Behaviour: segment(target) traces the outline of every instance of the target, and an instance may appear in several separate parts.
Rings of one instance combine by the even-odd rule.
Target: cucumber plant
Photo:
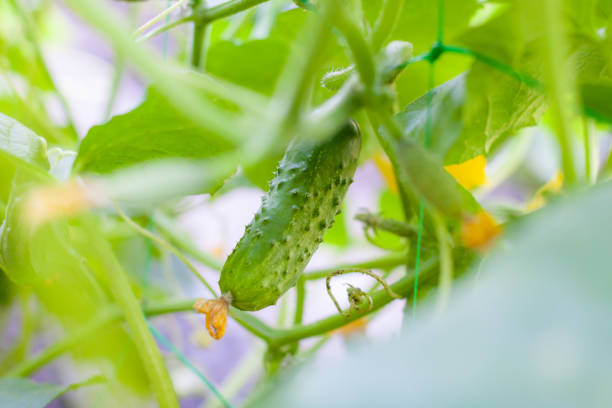
[[[145,405],[154,397],[159,407],[179,407],[186,393],[169,370],[158,344],[176,356],[211,392],[206,406],[232,406],[259,374],[253,406],[300,406],[283,392],[285,374],[312,359],[333,335],[349,336],[365,329],[376,338],[380,325],[368,323],[391,304],[402,302],[407,338],[450,346],[438,356],[452,356],[453,336],[434,338],[421,321],[428,319],[426,303],[432,303],[443,333],[452,329],[455,300],[498,269],[508,285],[491,291],[508,300],[548,288],[537,279],[526,292],[503,266],[480,277],[480,261],[502,247],[507,229],[529,227],[555,201],[563,201],[566,219],[572,219],[572,195],[606,183],[612,175],[612,159],[602,160],[609,136],[612,65],[610,54],[612,10],[608,1],[348,0],[185,0],[161,2],[65,0],[61,7],[51,1],[10,0],[0,3],[0,207],[0,332],[21,332],[0,351],[0,392],[11,406],[42,406],[69,388],[23,380],[67,352],[102,376],[75,384],[97,405]],[[79,135],[85,117],[75,104],[74,90],[61,85],[66,73],[48,68],[49,35],[62,12],[101,33],[116,55],[113,77],[100,123]],[[214,258],[176,225],[188,196],[203,195],[211,202],[237,188],[264,190],[261,206],[226,259]],[[227,367],[210,367],[166,338],[153,316],[194,311],[207,315],[194,337]],[[119,101],[128,66],[149,89],[138,107],[125,111]],[[240,350],[217,357],[241,336],[233,321],[266,345],[237,366],[232,359]],[[368,387],[349,388],[336,377],[330,383],[341,384],[312,405],[342,405],[336,397],[350,392],[354,402],[367,400]],[[319,247],[334,248],[349,261],[318,270],[308,268]],[[540,240],[562,241],[562,237],[532,237],[522,246],[521,269],[530,258],[539,267],[550,266],[528,252]],[[365,234],[353,232],[351,214],[362,203],[346,192],[355,178],[355,197],[370,197],[355,218]],[[573,256],[563,243],[557,255],[562,270],[582,267]],[[66,335],[38,353],[30,352],[36,336],[45,344],[56,330],[59,325]],[[538,179],[542,167],[530,150],[556,164],[555,173]],[[220,372],[233,371],[222,389],[196,368],[202,364],[215,380]],[[332,277],[349,279],[344,301],[331,288]],[[398,405],[398,396],[378,395],[372,404]],[[353,257],[365,249],[384,253],[365,262]],[[411,373],[408,363],[401,373],[380,371],[389,382]],[[529,140],[550,135],[554,146],[545,149]],[[518,192],[519,204],[496,199],[506,191]],[[352,272],[372,277],[371,286],[356,283]],[[531,298],[520,298],[520,311],[531,305],[545,306]],[[83,30],[72,23],[63,25],[81,39]],[[356,385],[367,371],[360,369],[349,375]],[[328,316],[311,321],[319,308],[328,307]],[[593,193],[596,212],[607,195]],[[397,369],[395,359],[383,358],[386,365]],[[182,326],[176,338],[193,334]],[[275,311],[278,324],[264,323]],[[485,405],[504,405],[499,398]],[[314,346],[302,340],[318,338]],[[205,273],[192,260],[209,268]]]

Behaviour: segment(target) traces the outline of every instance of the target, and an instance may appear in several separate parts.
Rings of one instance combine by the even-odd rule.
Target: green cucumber
[[[279,297],[294,285],[320,243],[326,231],[333,223],[356,169],[361,143],[360,133],[357,124],[352,122],[342,128],[336,135],[318,145],[304,141],[293,142],[288,148],[262,201],[262,205],[246,229],[244,234],[223,266],[219,282],[222,293],[230,299],[233,306],[242,310],[258,310],[276,303]]]

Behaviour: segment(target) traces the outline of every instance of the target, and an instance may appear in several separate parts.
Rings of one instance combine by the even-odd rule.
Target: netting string
[[[435,85],[435,64],[444,51],[443,41],[444,25],[444,0],[438,0],[438,23],[437,38],[435,44],[423,59],[428,61],[430,64],[428,86],[426,116],[424,145],[426,149],[429,148],[432,131],[432,121],[433,89]],[[413,319],[416,314],[419,280],[419,274],[422,246],[422,241],[425,203],[422,197],[419,202],[417,241],[414,272],[414,279],[412,313]]]

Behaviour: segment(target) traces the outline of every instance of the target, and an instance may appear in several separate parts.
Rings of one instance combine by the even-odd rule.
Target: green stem
[[[329,14],[322,17],[309,15],[309,21],[302,33],[303,37],[310,40],[305,50],[296,48],[286,64],[276,87],[274,100],[278,101],[278,104],[272,104],[270,109],[282,111],[280,115],[283,119],[280,127],[282,132],[290,130],[300,121],[303,108],[308,102],[308,98],[316,72],[319,67],[329,40]]]
[[[261,368],[262,364],[262,356],[264,351],[260,344],[257,344],[247,355],[240,360],[232,371],[232,372],[224,382],[220,389],[221,394],[230,399],[236,395],[246,384],[248,382],[253,379]],[[220,401],[211,399],[204,404],[204,408],[218,408],[221,406]]]
[[[593,128],[588,118],[584,116],[583,121],[583,139],[585,155],[585,178],[588,184],[594,184],[597,179],[599,170],[598,166],[599,164],[597,159],[599,151],[598,146],[597,130]]]
[[[298,280],[296,287],[296,302],[294,318],[294,325],[298,325],[302,323],[305,299],[306,295],[306,290],[305,288],[306,280],[303,274]]]
[[[77,142],[78,136],[74,124],[70,107],[66,99],[57,86],[48,68],[44,58],[35,27],[30,18],[21,8],[16,0],[10,0],[11,5],[18,15],[22,22],[26,35],[32,46],[38,64],[42,71],[43,76],[48,81],[57,97],[65,113],[73,138],[72,142]]]
[[[561,11],[558,0],[541,0],[537,2],[541,8],[541,13],[544,35],[544,65],[551,106],[551,112],[553,120],[553,124],[561,152],[561,160],[564,178],[568,185],[575,185],[577,178],[575,160],[572,150],[572,139],[571,122],[574,110],[568,98],[574,95],[574,86],[566,67],[567,62],[564,57],[567,43],[567,37],[563,27]]]
[[[345,325],[368,313],[359,314],[355,313],[348,320],[338,314],[307,325],[298,325],[292,329],[278,330],[270,327],[251,314],[231,307],[229,315],[254,335],[271,344],[278,345],[295,342],[304,338],[316,336]],[[90,337],[103,327],[120,319],[123,315],[120,309],[115,306],[102,311],[94,320],[76,331],[66,336],[61,340],[31,359],[22,363],[11,371],[10,375],[17,376],[23,376],[31,374],[69,349]],[[144,312],[148,317],[172,313],[191,311],[196,299],[183,299],[150,304],[144,308]],[[413,275],[408,275],[390,286],[393,291],[401,295],[409,295],[413,279]],[[372,293],[374,304],[372,312],[384,306],[394,299],[384,290]],[[434,259],[427,262],[423,267],[423,275],[424,282],[433,282],[435,277],[434,268],[438,261]],[[378,265],[390,265],[386,262],[382,262]],[[368,265],[364,263],[360,265]]]
[[[37,313],[33,310],[31,301],[32,299],[29,293],[19,293],[19,302],[21,309],[20,323],[21,329],[19,336],[15,343],[7,353],[5,354],[0,362],[0,373],[4,372],[8,367],[12,367],[17,363],[22,361],[28,355],[32,340],[37,324]]]
[[[404,264],[408,254],[406,253],[387,255],[375,259],[363,262],[338,266],[304,273],[302,277],[305,281],[316,280],[326,278],[331,273],[339,269],[349,269],[353,268],[368,269],[382,269],[384,270],[396,267]]]
[[[222,264],[211,256],[200,249],[194,243],[188,236],[186,232],[182,231],[180,228],[171,218],[161,211],[155,210],[152,215],[156,229],[160,231],[169,242],[186,254],[194,259],[198,262],[216,271],[220,271],[222,267]]]
[[[99,255],[101,273],[106,273],[108,277],[108,282],[116,300],[120,307],[133,336],[135,344],[156,397],[158,403],[161,408],[172,407],[179,407],[177,397],[161,354],[149,329],[144,315],[130,285],[129,280],[115,256],[109,244],[99,236],[94,228],[90,228],[91,244]]]
[[[192,67],[196,68],[200,68],[203,64],[202,55],[203,46],[207,27],[205,24],[197,22],[199,23],[195,23],[193,30],[193,40],[191,58],[191,63]]]
[[[141,35],[136,38],[136,42],[143,42],[148,40],[158,35],[166,32],[173,28],[178,26],[184,24],[194,21],[194,19],[190,17],[184,17],[179,19],[164,23],[153,29]]]
[[[117,51],[130,61],[136,70],[144,76],[150,78],[163,96],[184,115],[202,128],[215,132],[234,142],[244,142],[246,135],[251,133],[252,128],[246,126],[245,121],[239,119],[234,115],[221,108],[211,100],[202,98],[200,93],[178,79],[176,75],[182,69],[168,61],[165,61],[153,51],[140,46],[133,41],[130,31],[121,22],[105,2],[73,0],[67,0],[66,4],[83,17],[91,26],[100,30],[108,37]],[[222,97],[241,106],[241,100],[228,91]],[[210,91],[215,94],[215,89],[211,88]],[[207,84],[202,82],[202,87]]]
[[[208,290],[214,297],[218,296],[216,292],[192,263],[178,250],[172,245],[166,241],[150,232],[150,231],[142,227],[129,218],[121,209],[118,205],[115,204],[115,208],[119,216],[132,228],[140,234],[164,248],[172,253],[183,262]]]
[[[401,14],[405,0],[385,0],[381,13],[376,22],[373,30],[371,44],[372,42],[372,47],[375,52],[381,49],[385,42],[391,34],[397,23]]]
[[[113,75],[112,82],[106,108],[105,116],[105,120],[110,119],[116,100],[118,93],[119,87],[124,70],[124,60],[122,56],[116,55],[115,59]]]
[[[203,22],[196,21],[193,28],[192,43],[191,62],[191,66],[197,69],[203,65],[202,57],[203,53],[203,48],[205,40],[207,29],[207,24]],[[193,10],[197,9],[201,5],[206,4],[205,0],[192,0],[191,6]]]
[[[371,89],[374,83],[376,76],[376,68],[373,56],[369,45],[358,27],[354,22],[343,16],[339,16],[334,22],[341,32],[346,40],[354,60],[356,68],[359,74],[361,80],[367,89]]]
[[[169,6],[154,17],[146,22],[137,29],[133,34],[137,36],[143,33],[152,26],[166,17],[169,17],[170,13],[178,8],[189,0],[179,0],[173,4]]]
[[[110,307],[102,310],[91,320],[87,324],[64,336],[63,339],[52,345],[30,359],[23,361],[8,372],[7,375],[11,377],[18,376],[28,376],[34,373],[43,366],[49,363],[69,349],[81,343],[95,333],[100,331],[103,327],[120,318],[121,314],[120,310],[115,307]]]
[[[269,0],[232,0],[213,7],[199,7],[194,13],[192,19],[207,23],[236,14],[240,12],[256,6]]]
[[[453,276],[453,262],[452,251],[448,241],[448,234],[444,220],[440,215],[432,211],[432,218],[434,221],[438,243],[438,248],[440,263],[440,269],[439,286],[437,306],[439,313],[445,310],[449,302],[451,292]]]
[[[398,236],[403,237],[412,238],[416,236],[418,231],[416,227],[407,223],[400,221],[381,217],[368,212],[356,214],[355,219],[364,223],[365,226],[371,228],[386,231]]]
[[[372,294],[372,309],[369,311],[357,312],[353,313],[348,317],[338,314],[325,318],[310,324],[296,326],[290,329],[282,330],[277,330],[268,342],[269,346],[276,347],[295,342],[305,338],[321,335],[343,326],[383,307],[394,299],[386,290],[382,289]],[[412,288],[414,281],[414,274],[410,274],[401,279],[390,286],[392,291],[409,299],[412,295]],[[432,259],[422,265],[421,276],[422,283],[426,283],[431,281],[435,281],[436,273],[435,266],[437,263],[437,259]]]

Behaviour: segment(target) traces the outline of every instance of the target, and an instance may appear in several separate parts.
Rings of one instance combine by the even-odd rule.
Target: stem
[[[89,337],[103,328],[103,327],[120,318],[121,314],[119,309],[115,307],[111,307],[102,310],[87,324],[68,334],[61,340],[47,348],[32,358],[28,360],[23,361],[12,369],[6,375],[10,377],[21,376],[28,376],[34,373],[43,366],[49,363],[69,349],[83,342]]]
[[[371,42],[373,50],[376,52],[381,49],[387,39],[391,34],[397,23],[401,14],[405,0],[385,0],[381,13],[376,22],[373,30]]]
[[[124,69],[124,60],[122,56],[116,54],[115,61],[112,82],[106,108],[105,116],[105,120],[110,119],[115,103]]]
[[[383,307],[394,299],[385,289],[372,293],[373,305],[371,311],[356,312],[347,317],[337,314],[320,320],[311,324],[296,326],[290,329],[282,330],[277,330],[273,337],[268,342],[270,346],[276,347],[310,337],[318,336],[343,326]],[[410,274],[389,286],[394,292],[409,299],[411,295],[412,286],[414,281],[414,274]],[[435,281],[436,271],[434,267],[437,263],[437,259],[431,259],[423,265],[421,272],[422,283]]]
[[[298,280],[296,287],[296,302],[294,320],[294,325],[298,325],[302,323],[303,317],[304,306],[306,294],[305,286],[306,280],[303,274]]]
[[[197,247],[187,235],[187,233],[181,230],[179,226],[163,212],[157,210],[152,214],[155,226],[168,240],[172,244],[186,254],[194,259],[198,262],[216,271],[220,271],[222,266],[217,260]]]
[[[202,60],[202,56],[204,43],[207,30],[207,24],[203,22],[195,21],[193,29],[192,42],[191,63],[192,67],[198,69],[203,65]],[[206,4],[206,0],[192,0],[191,6],[194,11],[199,5]]]
[[[339,269],[353,269],[357,268],[364,269],[382,269],[384,270],[393,268],[404,264],[408,254],[406,253],[387,255],[378,258],[360,263],[338,266],[340,267],[328,268],[305,273],[300,277],[306,281],[322,279],[327,277],[331,273]]]
[[[431,212],[434,221],[438,243],[440,264],[439,291],[439,295],[437,303],[438,312],[443,312],[446,308],[449,302],[451,292],[453,276],[453,260],[452,251],[448,241],[448,235],[445,223],[441,216],[435,212]]]
[[[345,38],[355,61],[355,65],[361,80],[368,90],[373,86],[376,76],[376,68],[370,47],[358,27],[354,22],[343,16],[339,16],[334,22]]]
[[[78,138],[71,112],[68,102],[57,86],[46,64],[39,41],[36,31],[29,17],[21,8],[16,0],[10,0],[10,4],[18,15],[22,22],[26,35],[32,46],[36,59],[44,77],[49,82],[60,103],[65,114],[73,137],[72,142],[76,142]]]
[[[202,50],[204,42],[206,31],[207,26],[203,23],[198,22],[194,24],[192,42],[191,64],[195,69],[202,67]]]
[[[348,317],[353,311],[352,309],[347,312],[343,312],[331,290],[330,282],[332,277],[342,275],[348,273],[361,273],[370,276],[383,286],[388,295],[395,299],[400,299],[401,296],[393,292],[385,281],[380,277],[374,273],[369,270],[360,268],[349,268],[345,269],[340,269],[331,273],[331,274],[326,277],[326,287],[328,294],[332,300],[338,311],[342,316]],[[365,294],[371,307],[367,310],[370,311],[372,307],[372,301],[371,296]]]
[[[570,186],[576,184],[577,178],[575,161],[572,151],[572,138],[571,123],[573,108],[567,98],[574,95],[574,86],[568,74],[564,57],[566,49],[567,37],[563,27],[561,11],[558,0],[540,0],[541,13],[544,33],[544,64],[550,101],[553,124],[560,148],[564,178]]]
[[[260,344],[257,344],[246,356],[241,359],[232,372],[224,382],[220,389],[221,394],[230,399],[237,394],[244,387],[247,382],[253,378],[260,369],[262,364],[262,355],[264,351]],[[219,400],[209,399],[204,406],[204,408],[217,408],[221,406]]]
[[[6,368],[14,366],[17,363],[22,361],[29,353],[32,341],[32,337],[37,325],[37,313],[32,308],[30,292],[25,293],[20,293],[19,301],[21,312],[20,322],[21,328],[19,336],[9,351],[4,355],[2,360],[0,360],[0,373],[4,372]]]
[[[355,219],[364,223],[366,227],[386,231],[398,236],[403,237],[412,238],[416,236],[418,231],[413,225],[400,221],[381,217],[368,212],[356,214]]]
[[[115,209],[120,217],[132,228],[140,234],[161,246],[172,253],[180,259],[210,292],[214,297],[218,297],[215,291],[192,263],[179,251],[171,244],[142,227],[129,218],[115,202],[114,204]]]
[[[597,130],[593,128],[588,118],[584,116],[583,121],[583,139],[585,154],[585,178],[588,184],[594,184],[597,180],[599,169],[599,164],[597,159],[599,155],[597,132]]]
[[[252,127],[247,127],[244,120],[240,120],[234,115],[221,108],[212,101],[203,97],[191,87],[176,78],[175,73],[181,70],[170,62],[166,61],[154,52],[138,45],[133,41],[130,31],[122,24],[122,20],[113,12],[105,2],[73,0],[66,0],[66,4],[83,17],[91,26],[100,30],[108,37],[119,54],[130,60],[137,71],[154,82],[157,89],[176,109],[202,128],[212,131],[224,136],[226,140],[244,143],[246,136],[252,132]],[[226,91],[224,98],[241,106],[240,99]],[[215,94],[214,89],[210,91]]]
[[[230,315],[251,333],[270,344],[279,345],[295,342],[304,338],[316,336],[345,325],[369,313],[355,313],[348,319],[335,315],[307,325],[298,325],[291,329],[279,330],[270,327],[249,313],[230,307]],[[68,335],[30,360],[22,363],[11,371],[12,376],[23,376],[31,374],[60,355],[73,346],[93,335],[104,326],[120,319],[123,315],[120,309],[115,306],[104,310],[93,320],[87,325]],[[193,305],[196,299],[183,299],[150,304],[144,308],[144,313],[148,316],[154,316],[172,313],[192,311]],[[408,295],[413,279],[413,275],[408,275],[390,286],[392,290],[402,296]],[[394,299],[384,290],[382,290],[371,294],[373,301],[373,307],[372,312],[382,307]],[[423,266],[422,275],[424,282],[434,282],[435,274],[434,268],[437,263],[437,259],[431,259]]]
[[[287,63],[279,79],[275,92],[275,99],[278,104],[272,104],[271,109],[278,110],[280,104],[281,116],[284,120],[280,127],[282,131],[286,131],[299,121],[302,110],[309,100],[307,97],[316,73],[329,40],[329,14],[325,14],[322,18],[311,15],[306,29],[302,31],[303,38],[311,38],[305,52],[296,48]]]
[[[143,42],[148,40],[156,36],[180,25],[194,21],[193,17],[185,17],[169,22],[167,22],[148,32],[136,38],[136,42]]]
[[[201,7],[194,11],[194,15],[192,18],[199,21],[209,23],[218,19],[230,16],[258,5],[269,0],[231,0],[216,6],[208,8],[209,7]]]
[[[168,7],[157,15],[139,27],[134,33],[135,37],[143,33],[152,26],[163,19],[173,11],[181,6],[189,0],[178,0],[177,2]]]
[[[99,255],[101,272],[107,274],[108,282],[116,300],[120,307],[133,336],[135,344],[157,400],[160,408],[173,407],[179,407],[178,400],[169,375],[164,363],[162,356],[148,327],[145,317],[133,292],[127,277],[109,245],[97,232],[94,228],[90,228],[91,244]]]

